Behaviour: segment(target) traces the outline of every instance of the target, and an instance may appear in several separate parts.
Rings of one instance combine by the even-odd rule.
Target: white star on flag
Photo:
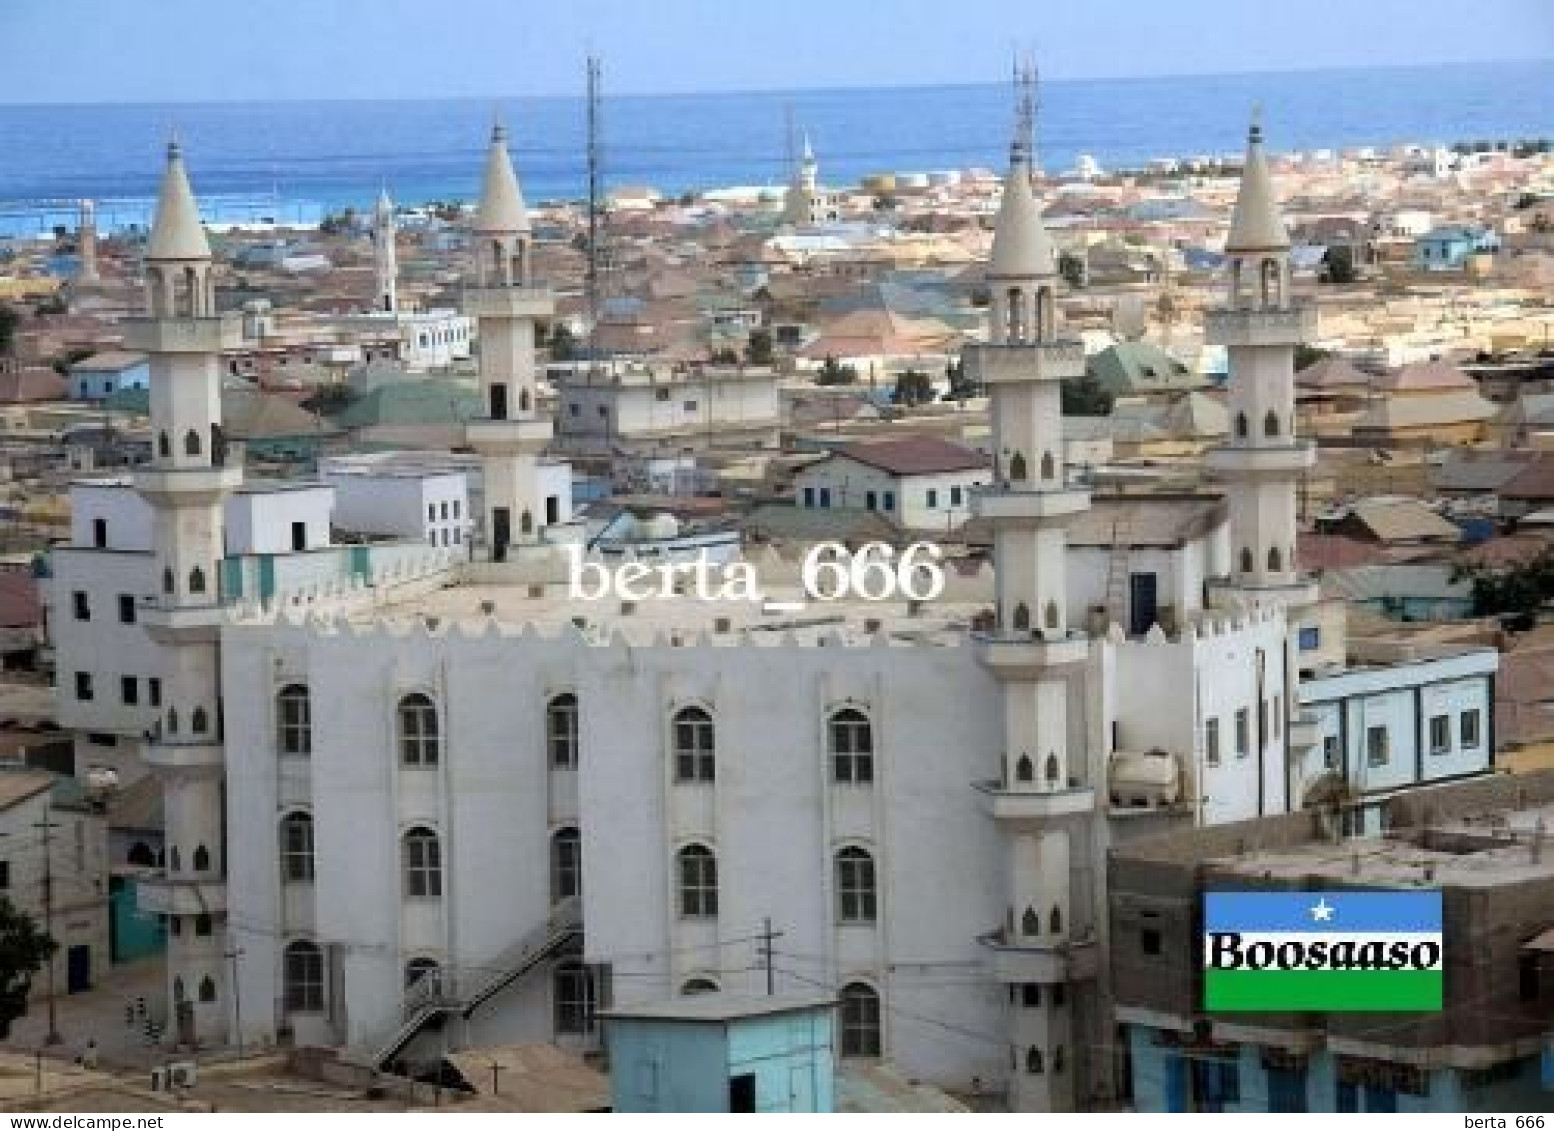
[[[1311,908],[1311,914],[1314,921],[1330,921],[1333,917],[1334,913],[1336,909],[1326,903],[1325,898],[1321,898],[1318,903]]]

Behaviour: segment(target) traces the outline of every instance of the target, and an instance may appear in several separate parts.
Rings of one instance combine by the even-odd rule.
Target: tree
[[[20,321],[20,315],[14,308],[4,303],[0,303],[0,356],[7,356],[12,352],[16,327]]]
[[[1088,371],[1076,379],[1064,380],[1061,385],[1061,410],[1064,415],[1081,416],[1109,416],[1113,406],[1114,396],[1104,388],[1093,374]]]
[[[828,355],[824,360],[821,367],[816,376],[816,384],[824,386],[854,384],[857,380],[858,374],[855,366],[844,364],[839,364],[834,357]]]
[[[1063,252],[1059,254],[1058,267],[1059,273],[1072,289],[1082,289],[1085,284],[1085,263],[1080,257],[1069,252]]]
[[[1499,569],[1494,569],[1481,565],[1461,565],[1453,571],[1452,581],[1469,581],[1474,616],[1489,616],[1511,614],[1533,619],[1554,597],[1554,547],[1547,547],[1534,556]]]
[[[32,977],[58,949],[58,944],[29,917],[14,907],[6,897],[0,897],[0,1038],[9,1037],[12,1022],[26,1015],[28,994]]]
[[[746,349],[746,358],[749,365],[760,366],[770,365],[773,360],[773,341],[771,331],[763,327],[757,327],[749,333]]]
[[[566,323],[558,321],[551,324],[547,339],[550,356],[553,361],[570,361],[576,357],[576,339]]]
[[[1305,369],[1319,361],[1331,355],[1331,351],[1308,345],[1304,343],[1299,343],[1295,346],[1294,359],[1294,367],[1297,372]]]
[[[962,401],[981,395],[982,391],[979,384],[965,376],[963,360],[953,359],[946,363],[945,373],[949,387],[944,399],[954,401]]]
[[[914,407],[931,402],[934,398],[933,385],[927,373],[914,369],[907,369],[899,375],[891,396],[892,403],[909,407]]]
[[[1352,284],[1356,278],[1353,249],[1347,245],[1335,245],[1328,247],[1323,256],[1323,268],[1322,277],[1324,281],[1338,285]]]

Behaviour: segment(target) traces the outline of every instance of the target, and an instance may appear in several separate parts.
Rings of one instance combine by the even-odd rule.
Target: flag
[[[1212,892],[1204,894],[1203,977],[1205,1011],[1337,1012],[1342,1011],[1437,1011],[1442,1008],[1443,974],[1442,902],[1439,891],[1340,890],[1284,892]]]

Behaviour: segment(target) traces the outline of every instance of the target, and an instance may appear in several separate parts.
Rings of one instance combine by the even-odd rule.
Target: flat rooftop
[[[667,1000],[600,1011],[600,1016],[606,1019],[657,1020],[692,1022],[716,1022],[835,1007],[837,998],[820,995],[798,996],[745,996],[714,992],[684,996]]]

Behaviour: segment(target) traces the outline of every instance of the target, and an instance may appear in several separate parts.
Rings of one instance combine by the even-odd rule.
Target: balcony
[[[1027,524],[1032,525],[1072,516],[1088,508],[1090,504],[1090,493],[1086,490],[1074,488],[1026,489],[1001,487],[973,491],[971,498],[973,516],[1014,525]]]
[[[481,455],[534,455],[543,450],[553,437],[553,425],[549,419],[506,419],[479,418],[466,421],[466,442]]]
[[[1015,943],[1007,941],[1008,937],[1003,928],[980,937],[978,941],[990,951],[992,977],[1002,983],[1031,983],[1052,984],[1091,980],[1096,977],[1099,969],[1098,947],[1093,937],[1061,942],[1042,942],[1034,939]]]
[[[1310,305],[1296,304],[1287,309],[1263,310],[1212,310],[1205,313],[1205,343],[1230,347],[1243,346],[1292,346],[1307,340],[1315,335],[1317,323],[1316,312]]]
[[[226,609],[219,603],[185,606],[165,606],[158,603],[156,598],[143,599],[138,609],[138,620],[152,639],[160,643],[188,643],[195,642],[214,643],[218,640],[221,626],[226,621]]]
[[[1044,790],[1012,791],[995,780],[973,783],[973,787],[980,794],[984,808],[994,819],[1016,821],[1037,821],[1089,813],[1095,810],[1094,789],[1087,787],[1056,788]]]
[[[971,381],[989,385],[1052,381],[1082,376],[1085,365],[1083,344],[1079,341],[1063,340],[1043,343],[1001,345],[985,343],[967,345],[963,351],[966,376]]]
[[[1210,449],[1205,454],[1207,466],[1216,472],[1246,477],[1293,478],[1314,466],[1316,461],[1316,447],[1311,441],[1297,441],[1291,444],[1274,446],[1249,446],[1227,445]]]
[[[1068,636],[1049,640],[1030,635],[972,634],[979,662],[992,669],[999,678],[1033,677],[1048,673],[1051,668],[1082,663],[1089,655],[1089,638],[1080,632],[1071,632]]]
[[[549,318],[554,313],[554,295],[547,287],[475,287],[464,290],[461,309],[465,315],[477,318],[514,319],[526,318],[531,319]]]
[[[239,466],[177,468],[173,467],[153,467],[136,470],[133,482],[137,491],[149,499],[172,499],[177,501],[214,503],[241,486],[243,481],[243,468]]]
[[[226,908],[226,890],[224,880],[212,877],[197,878],[164,873],[160,875],[139,880],[137,886],[137,897],[140,910],[150,914],[189,916],[225,914]]]
[[[148,353],[203,353],[214,354],[239,348],[242,343],[241,319],[234,315],[221,315],[214,317],[174,317],[162,318],[138,317],[121,320],[124,349]]]

